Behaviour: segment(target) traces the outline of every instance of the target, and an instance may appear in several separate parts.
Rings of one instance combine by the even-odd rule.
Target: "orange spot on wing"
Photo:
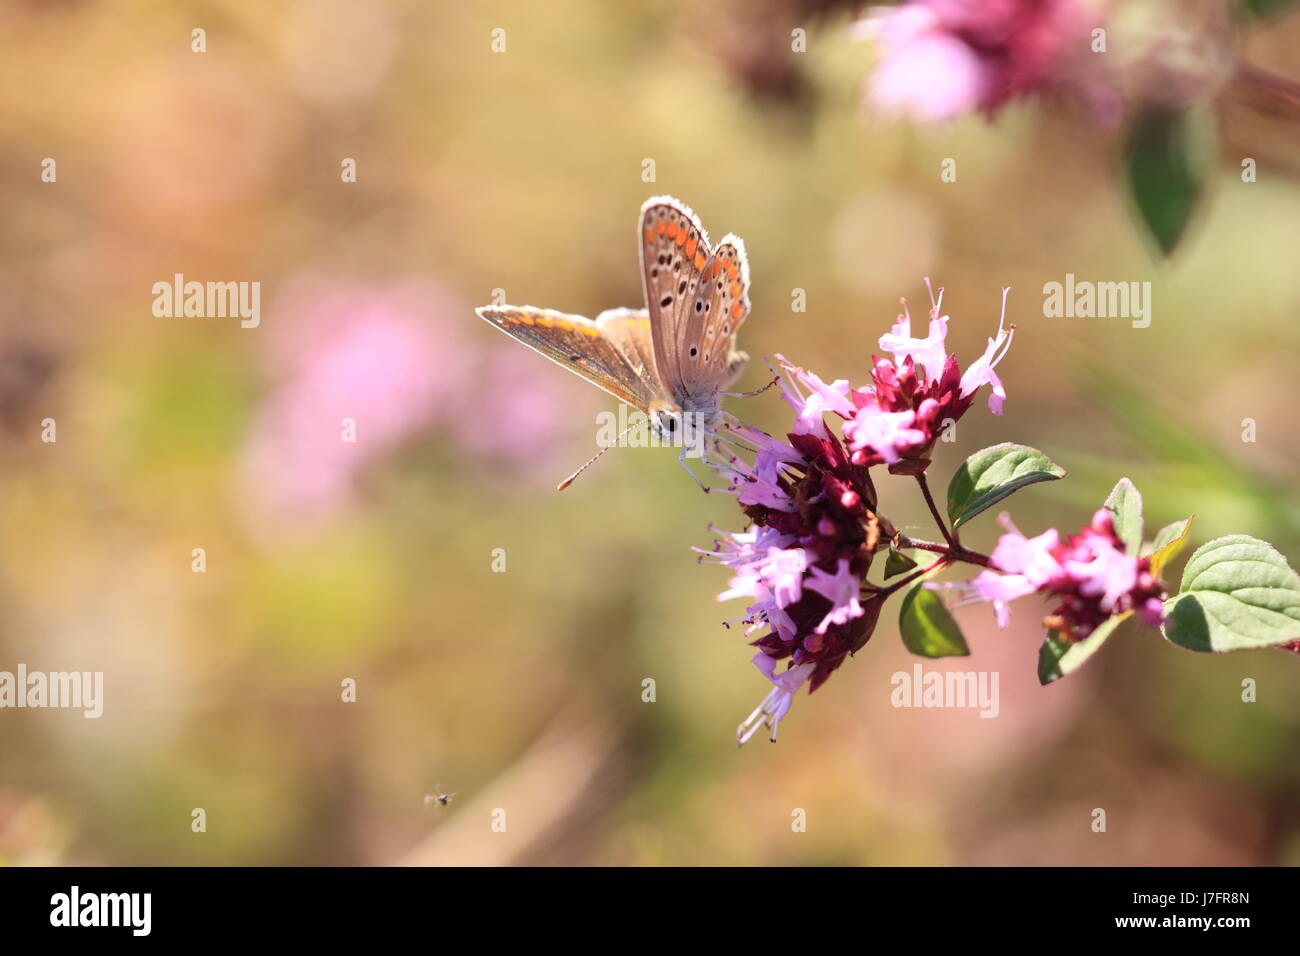
[[[697,271],[704,269],[707,260],[702,252],[697,252],[694,259],[694,266]]]
[[[592,325],[583,324],[577,327],[587,336],[593,338],[599,337],[599,332],[598,328]]]
[[[739,297],[741,292],[741,288],[739,282],[733,282],[730,289],[730,293],[732,297]]]
[[[667,230],[668,226],[667,221],[662,221],[658,224],[657,231],[658,235],[663,236]]]
[[[715,259],[712,270],[712,276],[716,278],[723,268],[723,262],[719,259]]]
[[[684,228],[679,231],[676,240],[677,245],[680,247],[684,245],[687,239],[687,232]]]
[[[732,318],[738,320],[742,319],[745,313],[742,303],[738,302],[733,305],[731,312]]]
[[[692,238],[687,243],[685,249],[686,257],[691,258],[695,256],[698,243],[698,239]]]
[[[676,223],[672,223],[668,225],[667,234],[670,239],[675,239],[678,234],[678,227]]]
[[[727,274],[728,278],[733,280],[737,277],[738,269],[733,259],[727,263]]]
[[[654,229],[648,226],[645,230],[645,240],[647,244],[654,242]]]
[[[531,326],[535,323],[532,317],[525,314],[521,314],[510,317],[509,321],[517,322],[520,324]]]

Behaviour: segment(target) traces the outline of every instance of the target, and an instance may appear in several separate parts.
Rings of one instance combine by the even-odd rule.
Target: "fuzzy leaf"
[[[887,557],[884,573],[886,579],[898,574],[916,567],[917,562],[903,552],[891,549]]]
[[[1066,641],[1055,629],[1049,630],[1039,651],[1038,676],[1041,684],[1046,685],[1076,670],[1096,653],[1115,630],[1132,612],[1111,616],[1101,624],[1084,640],[1076,642]]]
[[[1146,554],[1150,557],[1152,573],[1159,577],[1168,563],[1184,550],[1194,515],[1160,529]]]
[[[1126,477],[1120,479],[1105,501],[1105,506],[1112,514],[1117,537],[1124,543],[1127,555],[1139,555],[1143,534],[1142,497],[1131,481]]]
[[[1188,111],[1163,107],[1148,107],[1135,118],[1129,131],[1125,155],[1125,163],[1130,190],[1139,216],[1162,253],[1167,256],[1173,251],[1180,239],[1202,192],[1202,174],[1197,159],[1193,126]]]
[[[1025,485],[1065,477],[1066,471],[1038,450],[1018,444],[1004,443],[986,448],[970,456],[950,480],[947,493],[947,510],[954,529]]]
[[[1195,551],[1185,567],[1179,594],[1166,600],[1163,630],[1169,640],[1191,650],[1216,652],[1283,644],[1300,638],[1300,578],[1279,552],[1268,543],[1246,535],[1228,535],[1205,544]]]
[[[912,584],[904,597],[899,611],[899,627],[903,642],[909,651],[918,655],[933,658],[949,656],[968,656],[970,651],[954,619],[937,594],[926,586],[923,578]]]

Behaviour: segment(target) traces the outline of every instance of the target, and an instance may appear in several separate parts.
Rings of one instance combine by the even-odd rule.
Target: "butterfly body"
[[[730,235],[715,249],[691,209],[672,197],[654,197],[643,204],[637,229],[645,309],[609,309],[593,319],[527,306],[486,306],[475,311],[489,323],[646,415],[658,436],[669,441],[681,437],[688,415],[692,425],[711,435],[720,426],[722,393],[742,372],[748,357],[735,349],[736,332],[749,314],[748,267],[742,242]]]

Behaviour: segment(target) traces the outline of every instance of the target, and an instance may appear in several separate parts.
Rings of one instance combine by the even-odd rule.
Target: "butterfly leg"
[[[690,449],[690,445],[684,445],[678,459],[679,463],[687,472],[705,494],[709,493],[710,489],[706,486],[690,468],[686,461],[687,453]]]

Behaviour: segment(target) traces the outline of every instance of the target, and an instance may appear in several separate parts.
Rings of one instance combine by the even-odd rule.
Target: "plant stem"
[[[946,524],[937,507],[930,490],[924,472],[914,475],[929,509],[945,540],[951,549],[960,550],[960,545],[955,533],[949,531]]]
[[[967,548],[961,545],[952,546],[941,543],[915,539],[900,533],[897,537],[897,547],[901,549],[911,549],[927,551],[944,555],[952,562],[961,562],[974,564],[983,567],[991,567],[991,558],[987,555]]]
[[[950,546],[944,543],[926,541],[912,538],[900,532],[897,537],[897,548],[902,549],[910,549],[921,550],[943,554],[948,554],[951,550]]]

